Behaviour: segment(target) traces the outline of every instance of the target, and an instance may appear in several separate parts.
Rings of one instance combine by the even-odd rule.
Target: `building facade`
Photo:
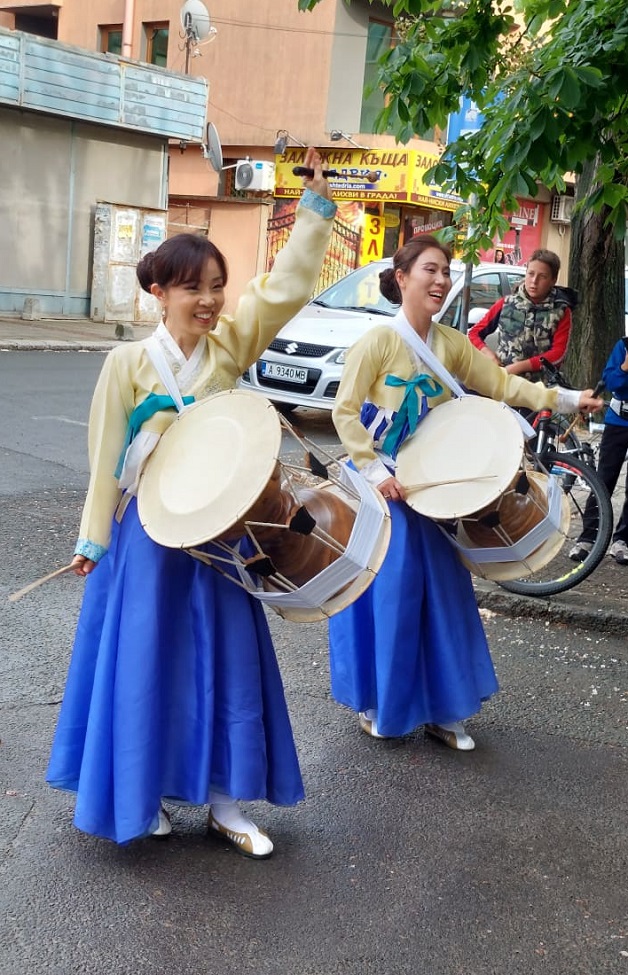
[[[377,57],[395,41],[391,9],[371,0],[327,0],[310,13],[299,13],[297,0],[207,0],[203,5],[208,17],[190,30],[182,0],[59,0],[52,4],[0,1],[0,26],[37,33],[114,59],[135,61],[208,82],[206,121],[212,124],[202,139],[169,139],[168,233],[186,230],[208,233],[225,254],[230,265],[229,308],[251,275],[269,266],[290,225],[300,185],[291,170],[302,159],[304,146],[315,145],[324,153],[328,167],[339,171],[333,187],[340,204],[339,236],[321,284],[361,262],[392,253],[401,242],[450,223],[458,201],[422,180],[422,172],[437,159],[447,134],[435,131],[400,148],[391,134],[373,134],[374,120],[383,103],[380,91],[364,94],[365,86],[375,78]],[[525,260],[532,245],[550,246],[566,257],[564,229],[549,222],[549,193],[521,201],[520,223],[513,224],[512,238],[496,244],[510,258]],[[263,181],[243,186],[243,162],[266,175]],[[215,139],[217,133],[222,158],[217,161]],[[376,181],[364,178],[376,170]]]

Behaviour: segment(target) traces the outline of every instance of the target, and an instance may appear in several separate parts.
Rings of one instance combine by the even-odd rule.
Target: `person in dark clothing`
[[[615,344],[604,370],[603,377],[606,389],[613,394],[604,419],[605,424],[600,446],[598,473],[605,484],[611,496],[615,490],[628,449],[628,338],[623,338]],[[597,514],[594,501],[591,497],[586,504],[583,519],[583,530],[577,542],[568,554],[573,561],[583,561],[591,549],[596,536]],[[620,564],[628,566],[628,476],[627,472],[623,507],[613,535],[609,554]]]

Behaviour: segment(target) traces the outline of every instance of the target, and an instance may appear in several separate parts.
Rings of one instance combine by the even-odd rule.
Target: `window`
[[[156,66],[167,67],[167,58],[169,27],[168,22],[164,23],[150,23],[144,24],[146,54],[145,59],[147,62]]]
[[[121,55],[122,51],[122,25],[99,26],[100,44],[99,50],[104,53],[110,53],[116,55]]]
[[[366,57],[363,86],[367,93],[363,94],[360,124],[360,132],[373,133],[375,119],[384,106],[384,93],[376,86],[378,73],[378,60],[393,44],[393,25],[371,20],[368,26]]]
[[[396,44],[397,38],[393,25],[370,19],[368,27],[366,59],[363,84],[363,91],[360,124],[360,133],[375,133],[375,120],[377,116],[385,106],[385,99],[384,92],[376,86],[379,70],[378,62],[385,52]],[[422,139],[434,141],[434,128],[419,134]],[[393,130],[392,124],[387,131],[392,134]]]
[[[57,39],[58,35],[58,21],[55,8],[54,12],[48,15],[38,16],[28,13],[24,14],[19,12],[15,12],[15,30],[32,34],[38,36],[53,39]],[[32,7],[33,11],[46,9],[43,7]]]
[[[481,309],[484,314],[502,295],[501,280],[499,273],[495,272],[485,273],[477,272],[473,274],[470,293],[470,309]],[[442,324],[450,325],[459,329],[462,307],[462,291],[452,301],[440,320]]]

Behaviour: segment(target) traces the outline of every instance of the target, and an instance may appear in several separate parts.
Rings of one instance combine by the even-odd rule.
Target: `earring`
[[[162,306],[161,317],[162,322],[165,326],[167,315],[167,309],[165,305]]]

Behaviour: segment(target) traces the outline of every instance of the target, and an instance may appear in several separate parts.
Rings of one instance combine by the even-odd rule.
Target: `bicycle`
[[[569,590],[591,574],[603,559],[610,543],[613,527],[613,509],[608,490],[593,467],[595,459],[592,449],[575,434],[573,423],[566,418],[547,410],[543,410],[532,416],[531,423],[538,434],[527,448],[527,459],[532,469],[558,478],[570,506],[569,526],[564,534],[564,543],[554,558],[546,565],[532,574],[518,579],[498,582],[501,587],[516,594],[538,597],[547,597]],[[589,497],[593,498],[593,510],[597,517],[597,534],[590,551],[582,561],[575,563],[569,559],[569,552],[582,534],[584,509]],[[568,388],[568,383],[554,366],[551,371],[553,380]],[[601,391],[599,383],[595,394]]]
[[[597,449],[599,445],[600,430],[604,425],[594,424],[589,417],[587,438],[582,440],[577,431],[578,420],[584,419],[578,413],[575,418],[545,410],[537,413],[527,414],[527,418],[537,432],[536,441],[529,444],[536,454],[542,452],[550,442],[553,450],[568,452],[595,470],[597,463]],[[555,365],[541,356],[542,373],[547,386],[557,385],[567,389],[573,389],[572,385]],[[599,396],[605,386],[601,380],[594,389],[594,396]]]

